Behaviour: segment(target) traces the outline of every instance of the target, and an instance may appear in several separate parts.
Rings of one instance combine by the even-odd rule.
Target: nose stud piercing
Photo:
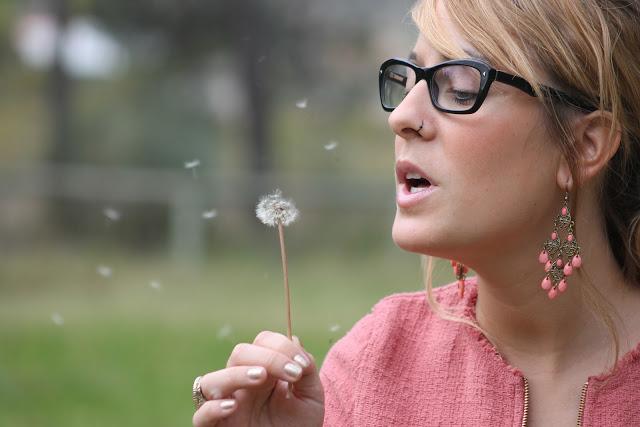
[[[420,133],[421,129],[422,130],[424,123],[424,121],[422,121],[420,126],[417,130],[416,129],[417,133]]]

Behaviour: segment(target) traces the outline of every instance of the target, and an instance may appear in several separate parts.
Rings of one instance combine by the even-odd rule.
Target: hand
[[[243,343],[236,345],[228,360],[226,369],[215,371],[204,375],[200,382],[202,393],[207,400],[196,412],[193,417],[193,427],[233,427],[237,426],[284,427],[322,427],[324,412],[324,394],[314,358],[303,349],[297,337],[292,341],[282,334],[266,331],[259,333],[252,344]],[[291,391],[288,383],[293,384]]]

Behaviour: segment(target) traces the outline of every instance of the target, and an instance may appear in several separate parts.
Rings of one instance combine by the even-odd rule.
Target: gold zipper
[[[586,395],[587,391],[588,381],[583,384],[582,391],[581,391],[579,407],[578,414],[577,426],[582,427],[583,423],[583,419],[584,411],[586,400]]]
[[[524,401],[523,414],[521,426],[523,427],[527,427],[528,421],[530,393],[528,380],[523,376],[524,388]],[[578,410],[577,425],[579,427],[583,427],[583,420],[584,412],[586,401],[586,396],[588,384],[588,381],[584,383],[581,392],[579,406]]]
[[[523,376],[524,384],[524,402],[523,415],[521,427],[527,427],[528,418],[529,404],[529,385],[528,380],[524,377]]]

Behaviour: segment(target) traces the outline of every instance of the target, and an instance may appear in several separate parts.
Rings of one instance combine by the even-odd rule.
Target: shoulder
[[[463,297],[460,297],[456,282],[432,290],[433,305],[429,303],[426,291],[394,294],[381,299],[372,309],[367,327],[371,328],[370,340],[377,341],[379,345],[386,346],[391,342],[401,346],[403,341],[413,341],[418,336],[433,338],[457,333],[460,323],[451,322],[440,316],[443,312],[460,317],[468,317],[475,304],[475,281],[471,280],[469,284],[469,288]],[[420,345],[429,345],[429,342],[424,342]]]
[[[358,321],[348,333],[334,345],[327,356],[328,360],[337,357],[344,360],[345,358],[356,364],[369,354],[375,354],[379,357],[378,349],[401,348],[401,353],[416,345],[438,345],[430,340],[416,343],[416,337],[442,337],[456,333],[460,325],[441,318],[428,302],[426,291],[391,294],[381,299],[368,314]],[[434,289],[432,295],[437,306],[451,314],[463,317],[467,316],[475,301],[475,280],[468,280],[470,290],[461,298],[458,293],[456,282]],[[382,354],[391,355],[387,350]]]
[[[350,331],[331,348],[324,361],[320,374],[325,391],[326,425],[342,425],[343,421],[351,419],[358,402],[366,402],[381,387],[391,388],[410,371],[419,367],[427,370],[416,374],[415,378],[423,378],[431,372],[441,372],[445,368],[440,366],[436,369],[431,365],[417,362],[421,360],[446,361],[451,359],[452,349],[460,339],[461,325],[441,318],[429,305],[425,291],[389,295],[378,302],[371,311],[356,323]],[[472,302],[475,289],[474,284],[470,282],[470,291],[463,298],[459,297],[456,283],[434,289],[432,294],[437,305],[448,312],[463,315]]]
[[[426,291],[416,291],[418,292],[401,293],[393,294],[385,297],[378,302],[372,309],[372,313],[378,316],[390,312],[406,312],[407,316],[424,315],[429,316],[434,314],[432,308],[428,303]],[[466,295],[461,298],[458,293],[457,283],[456,282],[433,289],[432,294],[435,302],[443,308],[463,314],[463,311],[473,303],[473,299],[475,295],[475,289],[468,289],[472,292],[466,292]],[[470,287],[475,288],[475,280],[471,279],[468,282]]]

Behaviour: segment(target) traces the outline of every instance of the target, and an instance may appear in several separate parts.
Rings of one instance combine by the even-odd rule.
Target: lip
[[[430,176],[425,173],[422,169],[413,163],[407,160],[400,160],[396,162],[396,175],[397,181],[396,202],[399,208],[410,208],[417,205],[430,195],[437,189],[437,185]],[[406,180],[405,178],[408,173],[416,173],[425,178],[432,184],[430,186],[419,192],[412,194],[406,184]]]

